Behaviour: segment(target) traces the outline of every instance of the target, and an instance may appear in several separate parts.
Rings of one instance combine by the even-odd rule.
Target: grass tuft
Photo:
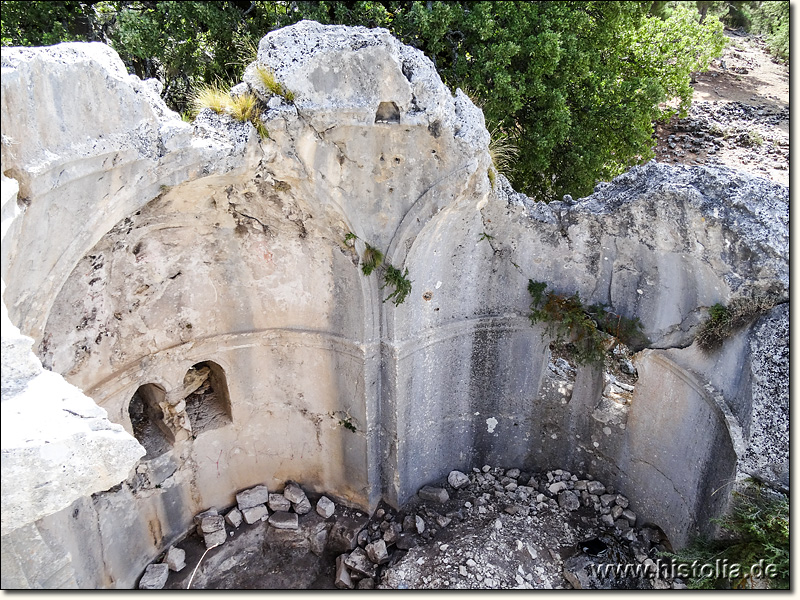
[[[229,112],[233,118],[239,121],[253,121],[258,118],[259,111],[258,108],[258,100],[254,94],[250,93],[245,93],[231,99]]]
[[[274,71],[270,68],[262,65],[257,65],[255,68],[257,77],[264,87],[272,93],[282,97],[289,102],[293,102],[295,98],[294,94],[280,83],[276,79]]]
[[[232,104],[232,99],[229,94],[224,88],[223,84],[216,82],[217,83],[204,84],[195,89],[190,100],[191,113],[195,118],[198,113],[204,109],[210,109],[218,114],[227,114]]]
[[[509,171],[519,154],[519,150],[512,138],[497,126],[491,133],[491,140],[489,146],[489,153],[494,167],[498,173],[505,173]],[[489,175],[491,182],[494,176]]]
[[[778,298],[770,294],[762,293],[755,293],[751,295],[739,297],[732,300],[728,306],[717,303],[709,308],[709,315],[705,322],[701,325],[695,338],[698,345],[703,351],[709,352],[718,348],[735,332],[751,322],[760,315],[774,307],[778,302]]]

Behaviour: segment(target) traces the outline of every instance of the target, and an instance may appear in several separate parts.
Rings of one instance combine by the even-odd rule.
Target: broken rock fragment
[[[376,564],[384,564],[389,561],[389,557],[385,541],[382,539],[369,544],[366,546],[365,551],[370,561]]]
[[[449,495],[446,489],[432,486],[425,486],[418,491],[419,497],[424,500],[435,501],[442,503],[449,501]]]
[[[450,472],[448,476],[448,483],[455,489],[459,489],[469,484],[469,477],[462,472],[455,470]]]
[[[335,508],[335,504],[330,499],[323,495],[318,501],[316,507],[316,512],[321,516],[326,519],[330,517],[334,514]]]
[[[178,572],[184,568],[186,564],[185,561],[185,550],[172,546],[167,552],[163,561],[163,563],[167,565],[170,570]]]
[[[345,554],[340,554],[336,560],[336,569],[335,586],[340,589],[353,589],[354,585],[352,581],[348,567],[344,562]]]
[[[158,564],[152,564],[147,567],[144,574],[141,579],[139,585],[139,589],[162,589],[166,583],[169,573],[169,569],[167,564],[162,563]]]
[[[365,551],[361,548],[357,546],[349,555],[345,556],[344,561],[348,568],[361,574],[368,577],[374,577],[376,574],[375,565],[368,557]]]

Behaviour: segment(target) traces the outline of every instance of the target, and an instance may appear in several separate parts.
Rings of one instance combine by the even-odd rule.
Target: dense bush
[[[100,2],[2,2],[2,44],[37,45],[69,39],[101,39],[114,47],[132,71],[143,77],[158,77],[164,84],[164,101],[181,113],[188,109],[191,92],[198,84],[235,80],[241,76],[242,48],[251,45],[269,31],[306,18],[325,23],[387,27],[404,42],[425,51],[447,84],[464,88],[483,108],[490,128],[519,149],[506,173],[517,189],[539,199],[550,200],[569,193],[577,197],[590,193],[597,180],[606,180],[653,156],[653,121],[687,109],[691,99],[690,72],[703,70],[724,45],[720,21],[708,18],[701,24],[698,12],[682,3],[651,13],[652,1],[624,2],[565,1],[529,2],[456,1],[446,2],[392,1],[199,2],[109,0]]]

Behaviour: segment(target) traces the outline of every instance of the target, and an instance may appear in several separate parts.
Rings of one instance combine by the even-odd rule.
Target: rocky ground
[[[729,43],[722,57],[714,61],[708,71],[697,75],[692,106],[687,117],[682,119],[674,118],[669,124],[657,126],[656,161],[692,165],[724,165],[742,170],[789,186],[789,67],[767,54],[763,43],[759,38],[727,31]]]

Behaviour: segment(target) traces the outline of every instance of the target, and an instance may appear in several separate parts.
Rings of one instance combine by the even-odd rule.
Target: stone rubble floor
[[[350,519],[360,522],[356,551],[341,553],[328,549],[319,556],[286,538],[278,539],[267,521],[227,528],[227,542],[207,552],[192,582],[192,589],[330,589],[341,588],[377,589],[570,589],[574,588],[639,589],[682,589],[683,581],[633,576],[600,578],[590,573],[592,563],[640,564],[657,559],[660,551],[669,549],[669,543],[657,527],[631,528],[625,518],[636,520],[628,511],[625,498],[595,481],[559,470],[537,474],[487,467],[469,472],[469,483],[457,489],[443,481],[434,487],[448,491],[448,500],[412,498],[399,512],[382,503],[367,523],[365,513],[337,504],[334,520]],[[359,552],[372,541],[396,538],[386,531],[402,529],[398,539],[388,544],[388,563],[369,566],[375,577],[369,577],[347,568],[346,583],[337,577],[336,558]],[[186,568],[170,574],[165,589],[186,589],[193,572],[205,549],[202,538],[194,533],[178,545],[186,551]],[[600,557],[594,554],[598,549],[584,551],[586,541],[599,539],[607,547]]]

